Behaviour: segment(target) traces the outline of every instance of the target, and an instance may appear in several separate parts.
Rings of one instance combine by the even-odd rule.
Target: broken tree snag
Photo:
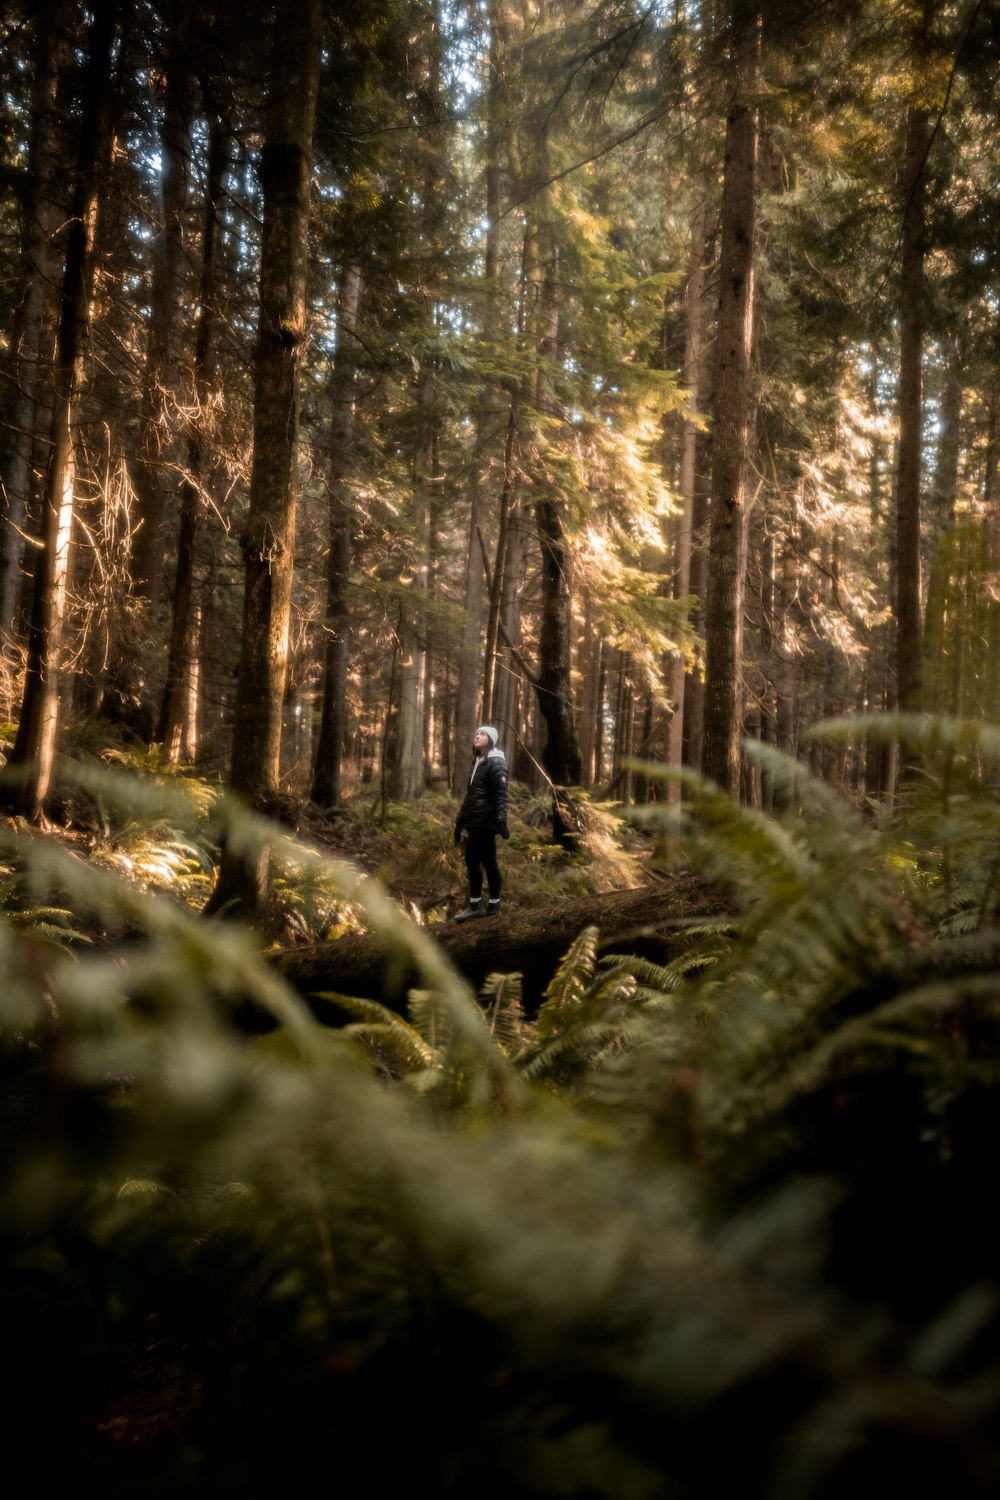
[[[538,909],[463,923],[446,922],[427,928],[474,990],[492,973],[521,972],[525,1007],[530,1013],[537,1005],[560,960],[584,926],[598,926],[600,953],[633,953],[662,963],[682,950],[685,919],[721,911],[720,899],[691,874],[681,874],[642,888],[566,900]],[[342,1020],[333,1003],[316,998],[324,991],[378,999],[398,1010],[404,1007],[407,990],[420,984],[420,976],[407,957],[369,934],[349,934],[334,941],[288,950],[274,959],[278,971],[309,1000],[320,1019]]]

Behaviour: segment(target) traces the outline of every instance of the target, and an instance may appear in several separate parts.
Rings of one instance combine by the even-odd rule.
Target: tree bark
[[[257,809],[269,810],[277,804],[282,715],[287,666],[294,553],[299,402],[299,368],[305,341],[312,142],[320,66],[320,0],[284,0],[276,14],[265,140],[260,169],[264,200],[259,319],[255,365],[254,444],[249,513],[243,538],[245,565],[243,623],[230,778],[230,788]],[[268,850],[250,854],[230,842],[223,848],[218,880],[207,910],[227,910],[254,918],[262,915],[266,904]]]
[[[59,706],[60,655],[74,505],[74,450],[78,402],[88,316],[90,236],[97,191],[97,167],[118,6],[113,0],[94,4],[79,126],[77,155],[61,289],[48,464],[46,475],[40,541],[35,561],[24,690],[17,735],[7,766],[22,773],[2,793],[3,804],[34,822],[40,820],[52,773]]]
[[[898,707],[905,711],[919,711],[922,705],[922,671],[920,501],[923,414],[922,369],[925,233],[926,163],[930,140],[929,111],[916,101],[908,109],[906,131],[900,307],[899,442],[896,494],[896,681]],[[914,50],[915,65],[925,52],[929,2],[924,7],[924,32],[916,38]],[[922,84],[922,70],[917,66],[916,88]]]
[[[347,601],[352,551],[352,511],[345,484],[353,463],[357,358],[354,344],[364,279],[359,262],[351,259],[344,269],[338,307],[337,346],[335,350],[331,394],[330,472],[328,476],[329,522],[326,640],[321,717],[310,796],[319,807],[338,808],[341,803],[341,778],[349,657],[349,618]]]
[[[940,406],[940,422],[933,481],[928,499],[929,522],[927,544],[929,559],[924,617],[924,674],[926,707],[932,712],[950,712],[954,701],[956,662],[951,629],[956,611],[948,606],[951,593],[964,587],[966,578],[956,576],[952,564],[961,439],[963,353],[957,342],[953,341],[944,375]]]
[[[50,368],[53,353],[51,335],[55,326],[53,291],[59,280],[59,226],[66,212],[55,189],[63,161],[57,126],[58,97],[70,43],[65,26],[66,0],[57,0],[36,8],[32,43],[33,79],[31,98],[31,128],[27,173],[29,200],[24,207],[22,236],[21,291],[11,331],[10,376],[14,389],[9,435],[0,475],[0,634],[14,634],[19,592],[18,579],[31,488],[33,439],[42,417],[37,405],[42,386],[42,371]]]
[[[751,362],[754,302],[756,191],[759,128],[757,104],[753,96],[759,74],[759,19],[756,13],[744,18],[735,4],[733,54],[735,81],[727,128],[720,248],[720,307],[715,379],[709,556],[706,602],[706,652],[703,764],[705,774],[736,797],[739,792],[743,690],[742,663],[744,578],[746,555],[746,510],[747,460],[752,428],[752,381]]]
[[[199,615],[194,603],[196,548],[204,507],[202,496],[204,460],[200,423],[210,396],[214,375],[214,351],[217,320],[216,299],[216,248],[223,173],[229,134],[217,116],[209,124],[209,142],[193,377],[195,413],[188,440],[185,474],[181,484],[177,558],[171,603],[171,618],[165,686],[155,735],[169,763],[176,763],[182,754],[184,723],[190,719],[186,697],[195,657]]]
[[[164,458],[171,456],[175,423],[170,404],[177,378],[177,351],[183,265],[183,224],[188,193],[191,101],[190,74],[183,33],[175,38],[163,81],[163,119],[159,137],[162,166],[160,186],[161,223],[152,252],[151,306],[140,420],[140,450],[136,473],[140,524],[133,555],[133,570],[137,594],[148,599],[152,611],[157,608],[163,574],[164,548],[163,525],[166,506]]]
[[[484,562],[481,543],[483,516],[483,480],[489,468],[487,457],[494,443],[494,410],[500,392],[488,381],[480,391],[470,486],[470,509],[464,595],[464,614],[456,698],[456,738],[472,735],[480,694],[484,614]],[[507,39],[502,5],[493,0],[490,7],[485,131],[486,135],[484,176],[486,229],[484,265],[482,332],[487,351],[493,352],[498,332],[498,302],[500,287],[501,215],[501,137],[507,88]],[[509,516],[511,493],[509,482],[513,426],[516,433],[516,403],[512,401],[505,444],[501,507],[501,528],[506,534],[505,507]],[[484,667],[490,683],[482,689],[483,719],[491,715],[497,638],[494,630],[492,656],[487,648]],[[452,771],[452,791],[454,796],[463,796],[467,771],[466,756],[456,754]],[[497,589],[496,569],[492,588]],[[504,562],[498,547],[497,560]]]
[[[557,964],[585,926],[599,926],[601,953],[631,953],[662,963],[684,949],[683,919],[722,910],[720,898],[691,874],[677,874],[661,884],[564,901],[532,911],[465,924],[443,923],[429,929],[457,969],[476,987],[492,972],[522,972],[527,1010],[536,1007]],[[402,951],[369,934],[350,934],[334,941],[289,950],[278,956],[276,966],[285,978],[314,1003],[319,1014],[336,1020],[336,1005],[315,998],[320,990],[380,999],[401,1009],[408,989],[420,980]]]

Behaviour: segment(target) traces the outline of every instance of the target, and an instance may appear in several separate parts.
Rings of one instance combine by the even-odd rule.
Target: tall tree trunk
[[[509,597],[508,570],[511,559],[511,529],[516,515],[517,475],[515,453],[518,429],[518,403],[516,398],[511,401],[504,447],[503,468],[494,566],[490,580],[486,635],[485,640],[482,700],[482,718],[490,721],[496,714],[499,694],[498,673],[502,629],[505,624],[503,606],[505,597]]]
[[[411,457],[412,503],[412,535],[405,570],[412,580],[413,594],[400,593],[398,716],[388,792],[396,801],[420,797],[427,783],[424,753],[428,687],[428,594],[432,578],[431,555],[432,524],[431,519],[436,473],[438,410],[438,379],[435,357],[425,354],[416,373],[413,445]],[[423,153],[419,175],[420,229],[424,267],[420,292],[423,328],[427,346],[432,344],[436,321],[435,293],[431,284],[435,277],[443,202],[442,181],[445,142],[442,124],[445,114],[441,98],[442,70],[442,37],[435,0],[429,8],[429,25],[421,65],[420,89],[427,103],[422,133]]]
[[[245,564],[243,623],[230,778],[231,787],[255,807],[268,810],[277,802],[282,714],[287,667],[294,555],[299,401],[299,368],[305,339],[312,140],[320,67],[320,0],[284,0],[277,10],[270,78],[265,142],[260,167],[264,206],[260,278],[260,303],[255,368],[254,444],[249,511],[243,541]],[[228,909],[253,917],[263,913],[267,895],[267,849],[251,854],[229,840],[223,850],[218,880],[208,910]]]
[[[364,278],[359,263],[352,259],[344,268],[338,306],[337,346],[334,357],[331,394],[331,434],[328,490],[330,507],[326,635],[321,717],[310,796],[319,807],[338,808],[341,802],[341,773],[345,724],[349,655],[349,620],[347,599],[352,551],[352,512],[346,481],[353,465],[357,355],[355,340]]]
[[[63,164],[57,129],[57,102],[70,44],[65,24],[66,0],[56,0],[36,7],[32,45],[33,74],[27,183],[29,195],[23,214],[21,275],[22,284],[11,333],[10,377],[15,391],[8,438],[0,473],[0,635],[14,632],[19,596],[19,572],[31,485],[33,439],[42,413],[36,411],[44,370],[50,367],[53,352],[51,334],[55,325],[53,289],[59,282],[59,226],[66,214],[56,192],[56,180]]]
[[[492,695],[488,718],[503,730],[513,775],[524,780],[526,759],[517,740],[523,731],[522,685],[525,676],[521,655],[521,601],[525,578],[526,529],[529,523],[518,505],[511,509],[504,558],[502,588],[499,603],[498,642],[492,680]]]
[[[464,594],[464,614],[456,702],[456,732],[462,738],[472,734],[480,693],[481,654],[484,617],[484,563],[481,544],[483,517],[483,479],[487,472],[498,393],[491,383],[480,391],[470,486],[470,510]],[[484,345],[491,351],[497,337],[501,236],[501,136],[507,87],[507,43],[502,4],[492,0],[489,17],[490,34],[487,78],[485,167],[484,172],[486,227],[482,326]],[[452,791],[456,797],[463,795],[467,774],[466,756],[454,756]],[[508,483],[511,441],[509,428],[505,448],[503,492],[509,514],[510,494]],[[495,658],[487,649],[485,670],[493,675]],[[483,690],[483,701],[488,705],[493,697],[492,686]],[[501,523],[503,527],[504,504],[501,500]],[[494,575],[494,590],[501,584]],[[512,408],[510,422],[517,422]]]
[[[163,523],[166,504],[164,461],[172,455],[174,422],[170,405],[177,377],[177,349],[183,267],[183,226],[188,190],[190,143],[190,75],[183,34],[174,39],[162,86],[160,210],[161,220],[152,253],[151,309],[140,416],[140,450],[136,477],[140,526],[132,558],[137,593],[155,609],[159,599],[164,559]]]
[[[73,517],[74,445],[88,311],[89,248],[96,195],[100,137],[110,72],[118,4],[108,0],[94,5],[82,97],[77,156],[62,281],[54,377],[49,460],[46,474],[40,541],[34,568],[25,683],[17,736],[7,766],[19,768],[21,776],[4,790],[3,803],[33,821],[40,819],[52,772],[58,715],[63,620]]]
[[[745,13],[739,0],[734,5],[733,65],[736,78],[727,126],[720,250],[720,306],[715,379],[709,558],[706,603],[706,653],[703,766],[705,774],[736,797],[740,787],[740,741],[743,702],[742,661],[744,577],[746,554],[747,455],[753,427],[751,361],[754,301],[756,190],[759,133],[757,104],[753,97],[759,74],[759,16]]]
[[[571,664],[572,642],[572,602],[569,552],[561,506],[555,495],[543,492],[534,507],[541,552],[541,616],[538,653],[538,670],[535,681],[538,708],[547,728],[541,763],[556,786],[579,786],[582,774],[582,758],[575,719]],[[559,357],[558,247],[552,235],[542,281],[540,307],[542,333],[536,401],[540,407],[549,399],[547,368]]]
[[[692,585],[692,567],[698,474],[699,431],[695,421],[703,409],[706,393],[704,387],[706,329],[705,310],[707,232],[707,202],[701,197],[692,216],[688,278],[685,290],[685,331],[684,382],[689,404],[689,419],[684,422],[680,474],[681,514],[677,517],[674,598],[680,600],[690,596]],[[673,711],[667,730],[667,764],[680,767],[684,757],[688,667],[683,653],[676,652],[671,659],[669,674],[669,693]],[[678,805],[682,796],[679,781],[670,781],[667,788],[667,800],[672,805]]]
[[[940,421],[933,481],[928,499],[929,520],[927,585],[924,620],[924,645],[925,703],[930,712],[946,711],[953,698],[955,663],[948,641],[950,618],[954,613],[948,605],[950,591],[963,588],[965,579],[953,571],[954,528],[959,469],[963,389],[961,379],[963,353],[955,340],[949,351],[940,404]]]
[[[223,172],[230,135],[216,115],[210,121],[198,307],[193,372],[195,415],[189,432],[185,472],[180,488],[180,508],[176,566],[171,603],[171,619],[165,685],[155,734],[169,763],[176,763],[183,750],[183,728],[188,715],[188,680],[194,668],[200,614],[193,604],[197,541],[204,507],[202,496],[204,460],[200,427],[214,383],[216,324],[216,251]]]
[[[913,102],[907,111],[900,304],[899,445],[896,493],[896,682],[898,707],[915,712],[922,706],[922,674],[920,498],[923,410],[922,387],[922,356],[924,303],[926,160],[930,142],[929,112],[921,103]],[[915,88],[921,88],[923,71],[919,64],[926,50],[930,0],[925,0],[924,28],[914,45]]]

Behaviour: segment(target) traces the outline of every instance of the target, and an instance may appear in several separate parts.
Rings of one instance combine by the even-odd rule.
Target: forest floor
[[[287,833],[319,859],[318,868],[277,868],[273,884],[276,942],[281,948],[321,942],[358,929],[357,915],[340,896],[340,861],[377,880],[413,920],[425,927],[449,921],[467,902],[467,880],[462,851],[454,842],[455,799],[445,790],[432,790],[410,803],[382,803],[377,790],[360,784],[347,787],[342,808],[327,813],[291,798]],[[45,836],[77,860],[110,873],[146,891],[167,894],[194,912],[202,910],[211,891],[218,852],[214,819],[220,787],[188,771],[177,772],[135,750],[95,745],[80,747],[63,762],[65,775],[51,798]],[[516,785],[510,789],[510,841],[499,843],[505,917],[524,916],[554,904],[658,885],[656,808],[644,823],[645,813],[613,803],[579,802],[579,835],[571,849],[552,838],[551,798]],[[21,926],[31,926],[36,896],[27,890],[17,846],[28,830],[14,820],[4,819],[7,849],[0,863],[0,910],[17,913]],[[52,940],[101,942],[100,924],[60,902],[57,890],[46,898],[44,923]],[[157,787],[189,807],[150,810],[143,800]]]

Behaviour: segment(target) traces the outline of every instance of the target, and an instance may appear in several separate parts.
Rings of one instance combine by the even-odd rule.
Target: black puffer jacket
[[[492,748],[478,767],[470,782],[458,816],[457,829],[484,829],[496,832],[507,824],[507,803],[508,769],[503,750]]]

